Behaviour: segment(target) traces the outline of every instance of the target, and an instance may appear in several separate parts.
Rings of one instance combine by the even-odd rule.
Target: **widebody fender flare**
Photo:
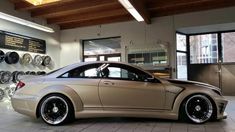
[[[75,112],[78,111],[82,111],[83,109],[83,103],[79,95],[71,88],[67,86],[63,85],[52,85],[54,86],[49,86],[45,88],[40,91],[39,90],[38,96],[40,99],[37,106],[39,105],[40,100],[44,98],[46,96],[50,94],[61,94],[67,97],[68,98],[69,98],[73,105]]]

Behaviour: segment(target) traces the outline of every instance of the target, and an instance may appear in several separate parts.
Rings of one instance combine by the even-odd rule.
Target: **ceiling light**
[[[128,11],[136,20],[140,22],[145,20],[143,18],[139,13],[130,2],[129,0],[119,0],[119,1]]]
[[[40,25],[36,23],[25,20],[14,16],[10,15],[0,12],[0,19],[2,19],[12,22],[26,26],[39,30],[52,33],[55,31],[53,29],[42,25]]]
[[[46,4],[59,1],[61,0],[24,0],[36,6],[39,5]]]

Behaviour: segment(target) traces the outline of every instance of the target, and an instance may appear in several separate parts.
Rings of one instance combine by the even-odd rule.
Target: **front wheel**
[[[45,122],[50,125],[60,125],[67,122],[71,121],[73,118],[73,112],[74,112],[72,108],[73,108],[71,103],[70,102],[66,97],[60,95],[56,95],[56,94],[54,95],[50,95],[44,98],[41,103],[39,111],[40,113],[40,115],[44,122]]]
[[[194,123],[200,124],[204,123],[209,120],[212,116],[214,111],[213,108],[212,102],[204,95],[203,95],[197,94],[199,95],[194,95],[190,97],[184,102],[183,107],[184,115],[186,118],[188,120]]]

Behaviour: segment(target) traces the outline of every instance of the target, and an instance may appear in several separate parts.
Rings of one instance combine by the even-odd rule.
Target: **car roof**
[[[78,67],[80,67],[86,65],[93,64],[108,63],[117,64],[121,64],[133,67],[140,70],[145,72],[151,75],[152,74],[148,72],[137,66],[122,62],[108,61],[92,61],[90,62],[82,62],[71,64],[59,69],[51,74],[49,72],[49,76],[48,74],[47,77],[51,77],[55,78],[61,75],[66,72]]]

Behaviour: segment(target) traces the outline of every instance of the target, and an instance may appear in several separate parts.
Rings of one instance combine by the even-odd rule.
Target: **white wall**
[[[122,60],[125,61],[126,54],[125,51],[125,46],[130,45],[130,41],[133,41],[134,46],[143,48],[148,47],[154,46],[159,40],[163,42],[169,42],[171,47],[170,60],[170,67],[175,68],[176,66],[175,61],[176,56],[175,51],[175,34],[176,30],[186,29],[188,28],[209,25],[221,24],[221,27],[217,29],[223,30],[223,24],[230,23],[235,23],[235,7],[230,8],[226,8],[214,10],[198,12],[191,13],[171,16],[157,18],[153,19],[151,25],[146,25],[143,23],[139,23],[135,21],[126,22],[111,24],[107,24],[100,26],[95,26],[64,30],[61,31],[61,58],[60,62],[61,66],[67,65],[72,63],[82,61],[82,51],[81,40],[86,39],[103,38],[108,37],[121,36]],[[175,76],[175,71],[172,75]],[[97,35],[99,32],[101,35]],[[207,31],[206,29],[203,30]]]
[[[174,40],[174,31],[172,17],[163,17],[158,19],[154,19],[152,24],[151,25],[147,25],[143,23],[139,23],[135,21],[125,22],[122,23],[108,24],[100,26],[94,26],[74,29],[61,31],[61,66],[81,61],[82,59],[82,55],[81,57],[82,51],[81,52],[82,48],[81,40],[87,39],[100,38],[112,37],[121,36],[122,60],[122,61],[126,61],[125,54],[125,46],[129,46],[139,48],[143,48],[143,46],[152,48],[151,47],[155,45],[160,41],[165,43],[169,43],[173,51],[174,49],[174,44],[173,46]]]
[[[60,39],[59,28],[56,26],[46,25],[46,22],[43,20],[39,19],[35,19],[31,18],[29,13],[25,12],[21,12],[14,10],[14,5],[7,0],[0,0],[0,11],[18,17],[35,22],[36,22],[43,25],[50,26],[57,32],[53,33],[48,33],[34,29],[24,26],[14,23],[0,19],[0,30],[11,32],[19,34],[36,38],[46,40],[47,51],[46,49],[46,51],[47,55],[51,56],[55,63],[55,68],[61,67],[60,66],[60,46],[59,37]],[[36,71],[41,70],[41,69],[31,66],[23,67],[23,66],[19,64],[13,65],[8,65],[4,62],[5,63],[0,63],[0,71],[3,70],[13,71],[18,70],[28,71],[28,70],[32,71]],[[12,50],[0,49],[6,52]],[[25,52],[19,52],[21,51],[17,52],[20,53],[21,55]],[[33,55],[35,54],[31,53],[29,53]],[[47,68],[46,71],[49,71]]]

